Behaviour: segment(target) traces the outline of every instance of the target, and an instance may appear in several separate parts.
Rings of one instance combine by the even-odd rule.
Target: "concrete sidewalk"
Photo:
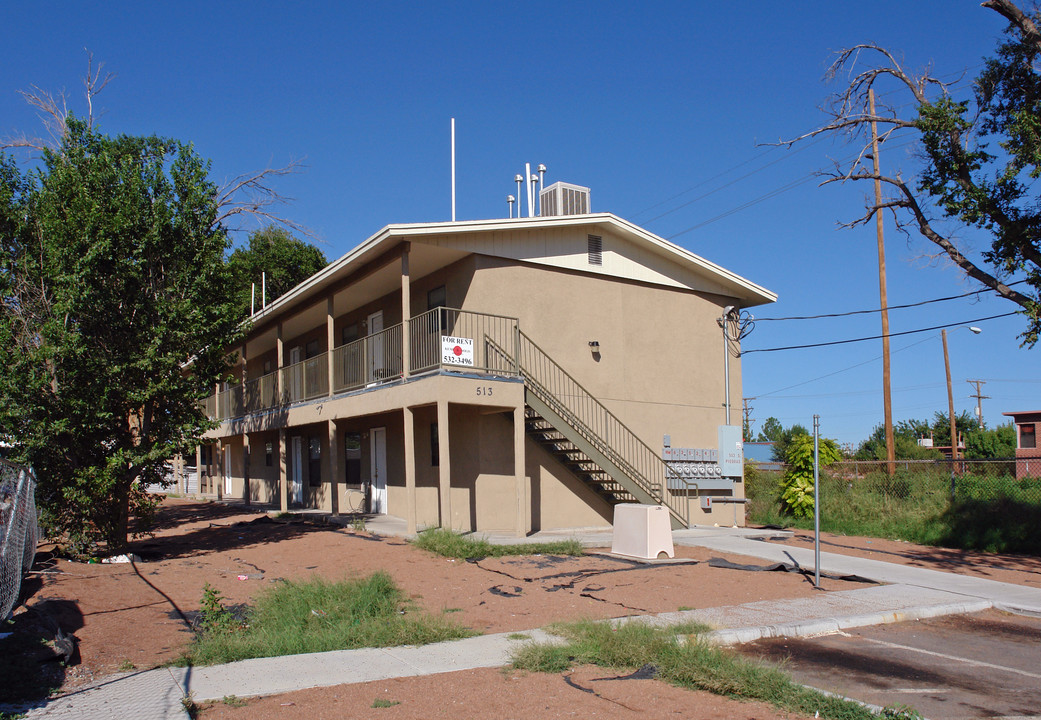
[[[198,703],[234,695],[242,697],[282,693],[294,690],[400,677],[425,675],[509,664],[512,649],[525,642],[550,640],[544,632],[535,630],[524,633],[496,634],[425,646],[367,649],[249,660],[218,666],[194,668],[167,668],[110,677],[100,684],[49,700],[26,713],[28,718],[87,718],[123,720],[188,718],[180,700],[188,696]],[[683,620],[698,620],[716,628],[709,638],[723,644],[746,642],[764,637],[814,635],[852,627],[985,610],[994,607],[1041,616],[1041,590],[849,556],[821,553],[821,572],[855,574],[887,585],[821,594],[814,597],[762,602],[630,618],[623,621],[667,624]],[[813,570],[813,550],[776,545],[750,538],[751,533],[715,528],[698,528],[674,533],[674,542],[781,562],[794,562],[806,569]],[[601,530],[579,535],[584,544],[603,546]]]

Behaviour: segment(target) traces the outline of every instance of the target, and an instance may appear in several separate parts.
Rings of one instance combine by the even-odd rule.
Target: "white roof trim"
[[[382,251],[385,245],[429,235],[444,235],[582,225],[611,227],[630,240],[652,248],[657,252],[712,276],[724,286],[733,289],[735,296],[750,306],[774,302],[777,298],[776,294],[734,273],[611,213],[596,213],[581,215],[423,223],[390,224],[254,315],[250,318],[257,323],[276,315],[285,307],[331,283],[349,268]]]

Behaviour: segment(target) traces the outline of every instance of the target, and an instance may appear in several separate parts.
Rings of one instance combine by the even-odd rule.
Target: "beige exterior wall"
[[[658,453],[666,433],[677,447],[717,447],[717,427],[725,422],[722,333],[716,321],[733,298],[713,292],[722,287],[648,247],[637,247],[603,231],[604,266],[589,266],[586,254],[587,229],[564,228],[540,238],[528,232],[458,238],[424,237],[426,244],[476,252],[426,274],[412,272],[409,290],[411,316],[427,311],[428,291],[444,285],[446,306],[519,318],[521,329]],[[461,530],[500,531],[517,529],[517,479],[514,473],[512,408],[523,407],[523,385],[507,382],[493,400],[474,393],[487,380],[440,375],[334,398],[323,398],[224,423],[208,437],[224,439],[232,459],[233,497],[244,497],[241,432],[250,432],[250,501],[279,507],[279,428],[286,428],[286,467],[291,478],[295,436],[302,437],[305,506],[348,513],[362,508],[364,500],[360,485],[345,486],[344,437],[347,432],[362,433],[361,478],[371,478],[369,434],[374,427],[387,428],[387,512],[404,517],[407,511],[402,407],[412,408],[414,425],[416,522],[419,527],[442,524],[438,467],[431,463],[431,430],[439,399],[450,402],[451,526]],[[529,439],[524,439],[524,522],[533,529],[604,526],[612,521],[612,508]],[[333,318],[333,347],[341,345],[343,328],[356,324],[360,338],[369,334],[368,315],[382,310],[385,329],[401,322],[401,288],[384,282],[389,291],[365,302],[340,297],[353,291],[340,285],[335,306],[351,307]],[[283,318],[284,365],[290,363],[290,350],[316,339],[319,353],[327,351],[326,297],[316,297]],[[265,361],[277,365],[276,334],[270,319],[251,342],[246,368],[249,379],[263,375]],[[711,512],[700,511],[696,500],[690,504],[694,523],[744,524],[742,505],[716,505]],[[732,423],[740,423],[741,391],[740,360],[730,357]],[[307,480],[309,438],[316,437],[321,444],[321,485],[312,487]],[[328,438],[328,421],[337,424],[333,447]],[[273,443],[272,464],[266,465],[265,445]],[[591,353],[589,342],[599,342],[600,354]],[[480,254],[482,249],[519,259]],[[743,497],[743,486],[738,482],[735,497]],[[335,465],[335,491],[329,480]]]

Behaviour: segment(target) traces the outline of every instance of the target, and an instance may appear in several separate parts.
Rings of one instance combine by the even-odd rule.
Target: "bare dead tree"
[[[277,207],[289,204],[293,199],[277,191],[271,184],[274,179],[302,172],[306,166],[299,159],[281,167],[268,167],[258,171],[239,175],[217,189],[218,214],[213,224],[224,225],[233,218],[239,219],[252,218],[263,224],[276,223],[313,239],[317,236],[306,227],[275,211]],[[21,149],[40,153],[59,150],[68,133],[68,120],[70,113],[65,89],[55,94],[32,84],[28,90],[19,92],[28,104],[35,109],[46,133],[46,138],[22,133],[0,139],[0,150]],[[87,70],[82,80],[86,107],[85,121],[89,130],[93,128],[97,120],[95,99],[117,75],[104,71],[104,62],[95,64],[93,53],[87,50]]]
[[[879,212],[889,211],[901,233],[915,232],[940,248],[939,256],[948,259],[974,280],[1021,307],[1031,323],[1024,337],[1029,345],[1037,341],[1040,300],[1005,284],[1015,273],[1024,272],[1036,288],[1041,262],[1038,238],[1025,210],[1021,213],[1006,200],[994,197],[1003,166],[988,176],[987,162],[994,160],[982,151],[981,137],[994,129],[993,118],[988,126],[980,117],[980,85],[978,80],[975,115],[967,111],[971,104],[952,99],[956,82],[945,82],[933,76],[928,69],[918,73],[910,72],[889,50],[869,42],[840,51],[825,76],[828,81],[842,80],[844,86],[823,109],[829,121],[809,132],[774,144],[788,146],[823,134],[842,135],[856,150],[854,158],[821,173],[823,185],[860,181],[879,181],[889,190],[878,203],[871,196],[862,216],[840,225],[851,228],[868,222]],[[893,175],[876,174],[872,164],[870,124],[879,126],[879,143],[907,134],[933,154],[922,153],[931,180],[905,181],[900,173]],[[966,255],[962,241],[940,227],[939,221],[953,219],[991,231],[996,238],[993,250],[982,254],[994,271]],[[1041,54],[1041,34],[1032,19],[1009,0],[988,0],[982,5],[999,13],[1013,24],[1009,33]],[[952,211],[951,197],[972,198],[972,212]],[[868,94],[874,87],[886,85],[873,114],[869,112]],[[935,147],[941,146],[950,163],[937,171]],[[942,116],[956,121],[930,125],[928,118]],[[1020,207],[1029,208],[1034,202],[1027,196]]]

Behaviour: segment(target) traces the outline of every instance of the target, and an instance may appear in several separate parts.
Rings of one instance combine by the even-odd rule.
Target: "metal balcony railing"
[[[333,352],[333,392],[345,392],[392,380],[400,379],[403,375],[402,356],[402,324],[397,324],[376,333],[335,348]]]
[[[327,353],[322,353],[313,357],[282,368],[283,385],[282,390],[282,399],[284,403],[289,404],[311,399],[329,394],[328,360]]]
[[[437,369],[470,372],[485,372],[501,375],[514,376],[518,375],[516,353],[519,326],[516,318],[450,308],[440,307],[412,318],[409,323],[410,357],[410,373],[417,374]]]

